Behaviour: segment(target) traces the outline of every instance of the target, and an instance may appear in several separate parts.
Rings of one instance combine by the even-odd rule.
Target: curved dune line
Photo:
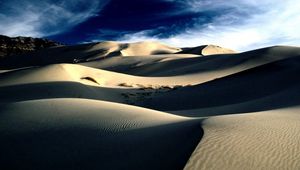
[[[2,152],[0,154],[0,169],[87,169],[182,169],[202,136],[201,124],[201,120],[182,117],[162,112],[126,105],[93,100],[64,98],[60,99],[36,100],[6,104],[0,104],[0,148]]]

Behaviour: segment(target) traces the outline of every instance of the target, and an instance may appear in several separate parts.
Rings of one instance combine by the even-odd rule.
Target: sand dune
[[[206,80],[211,80],[252,68],[265,64],[280,60],[291,57],[294,57],[300,55],[299,48],[293,47],[275,46],[237,54],[228,54],[204,56],[198,56],[188,54],[166,55],[159,55],[147,57],[113,58],[109,58],[105,59],[100,62],[81,63],[84,65],[97,68],[129,74],[133,75],[148,76],[171,76],[191,74],[203,74],[198,78],[206,77]]]
[[[163,54],[172,54],[181,51],[181,49],[180,48],[170,47],[166,45],[162,44],[161,44],[158,42],[136,42],[138,43],[125,44],[126,48],[124,48],[120,51],[123,57],[124,56],[137,56],[142,55],[142,56],[146,55]]]
[[[186,170],[195,169],[230,169],[234,170],[245,169],[269,170],[274,169],[298,169],[300,166],[299,158],[300,146],[300,133],[299,135],[300,122],[299,107],[290,108],[253,113],[249,113],[241,115],[232,115],[212,117],[203,122],[204,136],[185,168]]]
[[[183,168],[191,153],[201,138],[202,133],[199,121],[156,111],[131,106],[98,101],[82,99],[55,99],[51,100],[36,100],[16,103],[4,104],[0,104],[0,125],[1,147],[0,165],[1,169],[110,169],[178,169]]]
[[[228,49],[222,48],[218,46],[210,45],[201,47],[201,52],[196,54],[198,47],[189,49],[189,50],[165,45],[158,42],[147,41],[143,42],[129,43],[121,43],[113,41],[103,41],[105,42],[83,44],[79,45],[67,46],[60,46],[54,47],[20,55],[11,56],[0,60],[0,69],[11,69],[23,67],[33,66],[37,66],[50,64],[63,63],[79,63],[86,62],[119,56],[141,56],[158,55],[162,55],[167,56],[167,54],[174,54],[169,56],[171,59],[174,55],[181,56],[207,55],[233,53],[233,51]],[[181,51],[183,55],[179,55]]]
[[[168,86],[172,87],[178,85],[184,86],[188,85],[200,83],[207,80],[205,78],[197,80],[196,77],[200,77],[196,74],[191,74],[187,76],[183,76],[161,77],[146,77],[136,76],[103,70],[77,65],[67,64],[57,64],[55,65],[50,65],[43,67],[28,69],[17,71],[11,72],[7,72],[2,76],[0,78],[0,86],[6,86],[20,84],[36,83],[45,82],[70,81],[79,82],[91,85],[105,87],[134,87],[132,88],[143,87]],[[124,83],[127,85],[122,85]]]
[[[0,64],[0,68],[5,69],[11,69],[21,67],[36,66],[49,64],[62,63],[76,63],[89,61],[102,59],[107,57],[122,56],[140,56],[156,54],[170,54],[175,53],[182,50],[180,48],[170,47],[166,45],[162,44],[158,42],[148,42],[126,43],[120,43],[112,41],[103,41],[105,42],[84,44],[71,46],[61,46],[40,50],[40,51],[13,56],[2,59]]]
[[[179,48],[171,47],[155,42],[123,43],[109,41],[97,43],[52,48],[20,56],[14,56],[4,61],[0,61],[0,147],[0,169],[184,169],[297,169],[299,165],[299,129],[300,83],[298,76],[300,72],[300,47],[276,46],[241,53],[211,45],[188,48]]]
[[[229,49],[214,45],[205,45],[201,46],[188,48],[183,48],[182,51],[181,51],[177,53],[190,54],[207,55],[224,54],[228,54],[237,53],[233,50]]]
[[[3,73],[0,77],[0,101],[17,101],[37,99],[58,98],[82,98],[95,99],[129,104],[131,104],[143,98],[156,93],[162,93],[192,84],[196,84],[200,81],[196,79],[197,75],[168,77],[147,77],[133,76],[104,70],[96,69],[78,65],[66,64],[57,64],[42,67],[15,71]]]
[[[257,111],[260,109],[266,109],[265,106],[274,107],[286,105],[288,105],[297,103],[298,94],[295,96],[294,100],[288,100],[289,96],[294,96],[293,93],[297,94],[300,90],[300,83],[298,76],[300,73],[300,54],[299,56],[286,59],[267,64],[251,69],[212,81],[194,86],[186,87],[177,90],[162,94],[159,94],[155,97],[153,97],[144,103],[143,105],[151,108],[163,110],[184,110],[204,108],[208,108],[213,109],[214,107],[227,106],[227,110],[223,108],[222,114],[226,113],[225,110],[228,112],[229,105],[244,103],[242,109],[250,109],[244,112]],[[246,101],[249,105],[256,100],[263,100],[266,102],[260,102],[252,105],[252,110],[244,104]],[[193,97],[198,99],[196,100],[188,100]],[[277,102],[275,99],[279,99],[283,98]],[[233,112],[237,111],[235,107]],[[272,95],[271,99],[267,98]],[[203,115],[204,112],[199,111]],[[180,95],[180,98],[175,97]]]

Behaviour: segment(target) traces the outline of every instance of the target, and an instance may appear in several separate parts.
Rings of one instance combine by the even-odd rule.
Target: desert
[[[300,165],[298,159],[300,135],[298,131],[300,119],[298,115],[299,109],[300,89],[298,77],[300,70],[300,47],[276,46],[242,52],[238,52],[211,45],[183,49],[169,46],[156,42],[121,43],[117,42],[100,42],[88,44],[71,46],[61,45],[27,53],[3,57],[1,61],[0,88],[0,101],[1,169],[156,169],[297,169]]]

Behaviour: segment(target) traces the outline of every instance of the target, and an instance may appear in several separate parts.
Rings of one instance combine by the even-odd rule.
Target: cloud
[[[52,35],[68,30],[76,25],[85,21],[89,18],[95,16],[99,10],[101,10],[106,4],[109,0],[89,0],[91,1],[74,0],[70,1],[66,0],[46,0],[42,1],[36,0],[25,0],[21,1],[15,0],[8,1],[4,1],[0,2],[0,34],[12,36],[20,36],[18,35],[27,36],[40,37]]]
[[[126,35],[119,39],[122,41],[131,41],[154,40],[161,41],[169,44],[182,47],[185,46],[197,46],[203,44],[214,44],[242,51],[268,46],[280,44],[281,45],[300,45],[300,35],[297,30],[300,30],[300,4],[295,0],[287,0],[283,1],[279,0],[267,0],[263,1],[259,0],[243,0],[245,1],[231,0],[226,1],[220,0],[213,1],[207,0],[165,0],[168,1],[179,2],[191,7],[187,9],[196,12],[201,12],[205,11],[216,12],[223,11],[211,20],[211,21],[204,24],[200,22],[199,24],[195,23],[192,27],[186,29],[181,33],[164,38],[159,38],[158,36],[150,37],[148,32],[152,32],[155,30],[146,30],[132,34]]]

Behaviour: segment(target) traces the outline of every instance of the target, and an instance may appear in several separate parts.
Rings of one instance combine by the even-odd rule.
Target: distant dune
[[[109,41],[71,46],[59,46],[19,55],[10,56],[0,60],[0,169],[165,169],[216,169],[295,169],[299,168],[300,136],[300,81],[298,77],[300,73],[300,47],[276,46],[239,53],[232,50],[213,45],[206,45],[188,48],[172,47],[156,42],[121,43]]]
[[[104,41],[104,42],[84,44],[80,45],[68,46],[59,46],[45,49],[37,51],[31,53],[27,53],[19,55],[15,55],[1,59],[0,68],[5,69],[9,69],[32,66],[37,66],[50,64],[63,63],[79,63],[98,60],[119,56],[140,56],[159,55],[163,55],[174,54],[185,50],[179,48],[167,46],[158,42],[148,42],[126,43],[120,43],[112,41]],[[203,52],[195,53],[195,50],[188,51],[184,54],[191,54],[189,56],[193,56],[193,54],[199,55],[206,54],[210,54],[228,53],[228,49],[222,49],[221,47],[213,46],[208,46],[203,49]]]
[[[190,54],[203,55],[207,55],[224,54],[230,54],[237,53],[233,50],[229,49],[220,47],[221,46],[211,45],[202,45],[202,46],[187,48],[182,48],[182,51],[181,51],[177,53],[186,54]]]

